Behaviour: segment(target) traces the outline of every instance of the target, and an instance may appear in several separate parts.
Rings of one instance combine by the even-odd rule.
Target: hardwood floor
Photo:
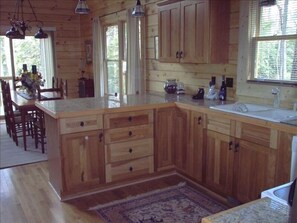
[[[91,195],[81,198],[77,198],[69,201],[61,202],[58,198],[48,182],[48,176],[47,161],[38,163],[15,167],[0,170],[0,190],[1,194],[0,199],[0,222],[3,223],[56,223],[83,223],[102,222],[99,217],[92,212],[87,211],[87,209],[101,203],[105,203],[124,198],[128,196],[147,192],[153,190],[175,185],[184,180],[184,179],[176,175],[171,176],[164,178],[122,188]]]

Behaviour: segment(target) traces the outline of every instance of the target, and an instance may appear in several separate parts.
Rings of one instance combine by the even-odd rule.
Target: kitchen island
[[[188,95],[174,95],[158,93],[152,93],[141,95],[109,96],[98,98],[84,98],[37,102],[36,106],[45,112],[49,170],[49,180],[57,195],[63,200],[121,186],[170,174],[180,174],[203,186],[227,199],[230,196],[243,203],[256,199],[259,192],[288,181],[290,168],[290,146],[292,135],[297,135],[297,128],[294,126],[257,119],[210,109],[210,106],[234,102],[230,101],[194,100]],[[252,174],[259,177],[248,178],[243,176]]]

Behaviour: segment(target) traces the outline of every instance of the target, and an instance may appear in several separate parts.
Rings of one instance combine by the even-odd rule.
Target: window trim
[[[248,44],[249,48],[248,53],[248,61],[246,61],[247,65],[246,81],[249,83],[263,83],[277,85],[285,85],[297,87],[297,81],[280,80],[266,79],[255,78],[255,67],[256,61],[255,63],[256,55],[256,47],[258,42],[262,41],[285,40],[292,40],[297,39],[297,34],[282,35],[272,36],[259,36],[260,16],[260,9],[259,5],[255,10],[252,5],[253,5],[255,1],[259,1],[258,0],[254,0],[249,2],[249,17],[248,22],[249,20],[248,31],[249,35],[248,36]],[[253,13],[251,11],[256,10],[255,17],[253,17]],[[253,28],[253,23],[255,24]],[[253,36],[253,32],[255,33]]]
[[[119,74],[118,72],[119,78],[119,88],[120,92],[115,92],[118,94],[124,95],[124,94],[128,93],[124,92],[123,83],[123,77],[122,72],[123,74],[123,69],[122,62],[127,60],[128,59],[123,57],[125,56],[124,49],[124,45],[125,47],[124,40],[125,25],[126,21],[125,20],[121,20],[113,23],[104,24],[103,27],[104,32],[103,35],[104,52],[103,52],[104,72],[104,90],[105,90],[104,94],[109,95],[114,95],[110,93],[109,94],[108,83],[108,72],[107,65],[109,61],[114,62],[118,62],[119,70]],[[106,54],[107,50],[106,37],[106,31],[109,26],[117,26],[118,28],[119,51],[119,56],[118,60],[108,60]],[[125,83],[126,86],[125,88],[126,90],[127,92],[127,77]]]

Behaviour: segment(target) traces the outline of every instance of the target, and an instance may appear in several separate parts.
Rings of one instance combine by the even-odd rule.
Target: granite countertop
[[[282,204],[267,197],[247,203],[210,216],[206,217],[202,219],[202,223],[288,223],[289,210],[288,206]]]
[[[161,93],[148,93],[141,95],[135,95],[113,96],[98,97],[86,98],[79,98],[60,100],[41,101],[34,104],[38,107],[51,116],[55,118],[71,117],[77,115],[83,114],[84,115],[99,114],[103,114],[107,109],[110,113],[113,110],[124,111],[132,107],[135,108],[139,107],[141,109],[149,109],[154,107],[167,106],[174,105],[174,103],[178,102],[193,106],[208,107],[215,105],[229,103],[234,103],[230,101],[226,102],[217,100],[193,100],[191,95],[181,95]]]

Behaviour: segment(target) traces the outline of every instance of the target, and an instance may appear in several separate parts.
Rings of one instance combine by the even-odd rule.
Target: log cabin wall
[[[80,35],[80,16],[74,13],[74,11],[78,0],[30,0],[38,19],[44,23],[44,27],[56,28],[55,36],[56,66],[57,70],[56,77],[66,79],[68,80],[68,91],[69,97],[78,97],[78,79],[80,75],[81,42]],[[6,31],[10,28],[8,17],[8,13],[14,13],[15,11],[16,0],[0,0],[0,31],[1,35],[5,35]],[[33,16],[27,0],[24,0],[24,19],[33,19]]]
[[[228,88],[228,99],[234,99],[236,90],[237,47],[238,45],[238,29],[239,7],[238,0],[230,0],[230,18],[226,18],[230,24],[228,36],[230,36],[228,46],[229,55],[227,63],[221,64],[211,63],[213,64],[191,64],[169,63],[162,63],[155,59],[155,52],[154,37],[158,35],[158,8],[157,3],[165,0],[142,0],[142,4],[145,5],[146,21],[145,32],[146,64],[146,86],[147,90],[152,91],[164,92],[163,88],[164,82],[168,79],[174,78],[184,83],[186,88],[187,93],[192,94],[196,93],[199,87],[203,87],[207,91],[209,86],[209,82],[212,76],[216,76],[216,85],[218,89],[221,84],[221,80],[222,76],[233,78],[233,88]],[[111,1],[107,0],[101,0],[100,4],[95,0],[88,0],[87,2],[92,12],[90,15],[84,16],[81,17],[81,22],[82,40],[85,41],[90,40],[92,35],[92,27],[88,25],[94,16],[102,16],[126,9],[131,8],[135,6],[135,0],[115,0]],[[86,75],[92,75],[92,65],[86,65]],[[216,25],[219,27],[220,24],[211,24]],[[215,40],[219,43],[220,39]]]
[[[158,62],[155,58],[154,36],[158,36],[158,8],[155,4],[164,0],[142,0],[141,3],[145,5],[146,21],[146,39],[145,43],[146,51],[146,86],[148,90],[163,92],[163,84],[166,79],[175,78],[185,83],[186,89],[189,94],[195,93],[198,87],[203,87],[207,89],[211,76],[217,76],[217,88],[219,88],[222,75],[233,78],[233,88],[228,88],[228,99],[237,99],[245,101],[256,102],[267,104],[272,104],[273,99],[270,92],[273,86],[257,84],[247,84],[241,74],[237,74],[237,65],[239,31],[239,22],[240,0],[230,0],[229,34],[228,55],[229,55],[227,63],[221,64],[214,63],[210,64],[194,64],[164,63]],[[81,77],[80,64],[80,59],[85,60],[85,41],[92,40],[92,18],[96,16],[102,16],[134,7],[136,0],[86,0],[92,12],[88,15],[74,15],[74,9],[78,0],[65,0],[61,1],[55,0],[50,1],[42,0],[31,0],[32,4],[36,11],[37,17],[44,21],[45,27],[56,27],[56,47],[57,69],[57,75],[62,78],[70,79],[69,90],[72,97],[77,96],[77,79]],[[14,12],[15,1],[11,0],[0,0],[0,20],[1,34],[5,33],[9,25],[7,17],[8,12]],[[296,101],[297,93],[297,88],[291,87],[282,88],[281,101],[281,106],[292,108],[292,102]],[[93,74],[92,63],[86,65],[84,77],[92,78]],[[220,0],[214,0],[212,1],[224,2]],[[3,30],[3,26],[6,26],[6,30]],[[220,40],[216,41],[219,45]]]

